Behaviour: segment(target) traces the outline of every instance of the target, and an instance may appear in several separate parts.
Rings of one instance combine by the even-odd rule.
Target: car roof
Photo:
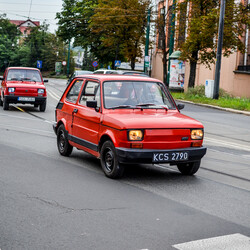
[[[29,70],[35,70],[39,71],[39,69],[31,67],[9,67],[7,68],[8,70],[12,69],[16,69]]]
[[[147,78],[143,76],[124,75],[119,75],[105,74],[97,75],[99,74],[92,74],[88,75],[78,75],[77,78],[81,77],[84,78],[95,79],[101,81],[140,81],[161,82],[161,83],[163,82],[159,80],[154,78]]]
[[[75,70],[76,73],[90,73],[91,75],[92,71],[86,70],[85,70]]]

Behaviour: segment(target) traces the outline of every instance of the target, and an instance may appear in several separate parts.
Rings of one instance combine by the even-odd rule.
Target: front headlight
[[[44,89],[38,89],[38,94],[43,94],[44,93]]]
[[[139,141],[143,140],[143,131],[141,130],[130,130],[128,133],[128,139],[131,141]]]
[[[15,92],[15,88],[11,87],[9,89],[8,87],[8,92],[11,93]]]
[[[191,132],[191,139],[195,140],[199,140],[203,139],[203,134],[204,136],[203,129],[192,129]]]

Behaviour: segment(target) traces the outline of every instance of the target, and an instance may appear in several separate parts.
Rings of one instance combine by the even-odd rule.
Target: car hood
[[[19,82],[15,81],[9,81],[6,83],[7,87],[23,88],[28,88],[26,87],[33,88],[45,88],[44,84],[41,82],[32,82],[22,81],[24,82],[17,81]]]
[[[194,119],[184,115],[175,110],[170,110],[166,111],[161,109],[155,110],[145,110],[147,109],[142,110],[138,109],[139,110],[123,110],[119,114],[110,112],[111,113],[104,114],[102,123],[104,125],[118,129],[134,129],[138,128],[147,129],[175,128],[203,128],[203,125],[198,121]]]

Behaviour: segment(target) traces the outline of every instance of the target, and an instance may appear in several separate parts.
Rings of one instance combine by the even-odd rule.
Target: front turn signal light
[[[194,140],[202,140],[204,135],[203,130],[201,129],[192,129],[191,132],[191,139]]]
[[[131,141],[139,141],[143,140],[143,131],[141,130],[130,130],[128,133],[128,139]]]

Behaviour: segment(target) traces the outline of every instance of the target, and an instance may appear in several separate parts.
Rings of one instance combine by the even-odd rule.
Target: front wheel
[[[40,106],[40,112],[44,112],[46,108],[46,101],[44,101]]]
[[[73,148],[69,143],[67,138],[66,131],[63,124],[61,124],[58,129],[57,132],[57,145],[59,153],[64,156],[69,156],[72,152]]]
[[[106,141],[103,145],[101,149],[100,155],[101,161],[101,165],[104,172],[107,177],[114,179],[122,177],[122,176],[124,172],[124,165],[120,164],[118,161],[116,151],[114,146],[112,142],[110,141]]]
[[[3,110],[9,110],[9,104],[6,99],[5,97],[3,100]]]
[[[195,162],[185,163],[177,164],[177,167],[180,172],[184,175],[191,175],[195,174],[198,170],[200,166],[201,161],[197,161]]]

